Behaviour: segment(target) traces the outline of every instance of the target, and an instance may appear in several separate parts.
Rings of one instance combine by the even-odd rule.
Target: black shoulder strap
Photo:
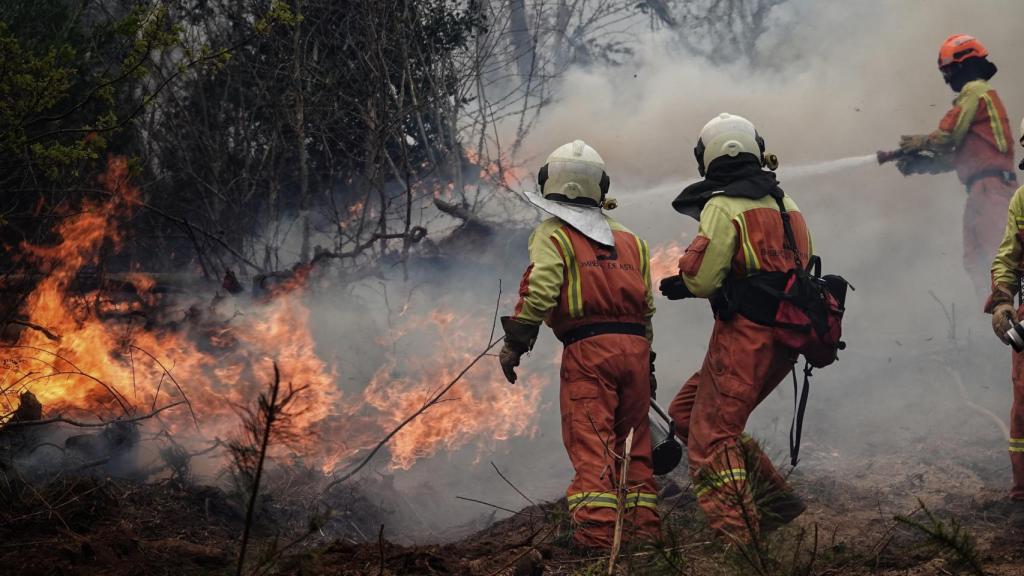
[[[790,220],[790,215],[787,211],[784,204],[784,192],[780,189],[776,188],[777,193],[771,194],[778,207],[782,221],[784,234],[784,248],[792,250],[794,257],[797,269],[803,269],[799,251],[792,228]]]

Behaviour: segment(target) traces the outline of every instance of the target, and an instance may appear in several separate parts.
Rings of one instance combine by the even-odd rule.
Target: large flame
[[[686,246],[683,242],[670,242],[654,247],[651,251],[650,271],[653,283],[657,284],[660,279],[670,276],[674,276],[680,274],[679,265],[679,260],[685,254]]]
[[[292,279],[276,286],[266,298],[247,303],[243,312],[229,319],[210,311],[192,309],[174,322],[148,322],[132,313],[149,306],[170,307],[153,294],[154,280],[138,272],[125,277],[136,289],[135,301],[112,297],[101,288],[82,292],[73,286],[84,266],[98,262],[101,249],[117,249],[123,237],[118,225],[138,205],[139,191],[129,183],[127,161],[113,157],[102,180],[108,193],[102,201],[86,202],[80,211],[66,216],[54,231],[59,240],[49,246],[22,245],[20,253],[45,275],[25,300],[26,324],[46,329],[25,328],[14,343],[0,348],[0,421],[16,407],[19,393],[31,390],[51,415],[58,412],[82,413],[106,420],[144,415],[175,402],[188,402],[160,414],[160,423],[182,436],[207,440],[232,434],[238,423],[231,406],[250,402],[270,377],[273,360],[280,366],[283,380],[305,388],[292,410],[301,452],[328,472],[348,464],[363,450],[374,445],[458,374],[482,350],[491,329],[487,312],[458,316],[440,309],[419,316],[404,309],[385,344],[392,351],[362,392],[344,397],[338,387],[339,369],[319,356],[304,295],[308,268],[295,268]],[[533,378],[512,387],[503,381],[493,361],[486,358],[466,374],[449,396],[400,431],[390,444],[392,466],[408,469],[420,458],[474,444],[484,448],[508,437],[531,433],[544,380]],[[418,335],[435,343],[431,346],[403,349],[403,340]]]

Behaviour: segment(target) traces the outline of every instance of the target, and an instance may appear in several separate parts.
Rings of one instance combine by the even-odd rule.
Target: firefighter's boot
[[[807,507],[804,501],[792,491],[786,490],[765,496],[765,501],[761,503],[760,528],[762,532],[772,531],[790,523],[806,511]]]

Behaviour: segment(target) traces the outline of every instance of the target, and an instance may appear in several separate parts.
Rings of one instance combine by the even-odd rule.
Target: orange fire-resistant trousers
[[[791,489],[754,440],[744,433],[745,424],[753,410],[792,370],[796,358],[791,351],[773,344],[772,327],[760,326],[738,315],[728,321],[716,320],[706,356],[700,370],[690,378],[670,404],[669,411],[680,437],[687,445],[691,478],[700,508],[705,512],[710,526],[743,542],[748,542],[758,529],[760,516],[753,494],[770,494]]]
[[[581,340],[566,346],[562,354],[560,398],[563,441],[576,474],[566,493],[573,527],[573,539],[577,545],[589,548],[608,548],[612,546],[619,503],[623,495],[624,516],[622,540],[656,540],[660,538],[660,527],[657,509],[657,491],[653,479],[649,422],[650,378],[649,342],[642,336],[618,334],[603,334]],[[620,487],[622,455],[626,438],[631,427],[633,435],[626,485]]]
[[[1010,419],[1010,430],[1009,449],[1013,478],[1013,486],[1010,493],[1010,499],[1016,501],[1024,501],[1024,354],[1012,352],[1013,359],[1012,368],[1013,398]],[[1017,318],[1024,318],[1024,306],[1017,311]]]
[[[1004,183],[998,177],[990,177],[979,180],[973,184],[968,193],[963,216],[963,265],[974,285],[979,298],[985,300],[991,291],[991,264],[1004,235],[1009,204],[1016,187]]]

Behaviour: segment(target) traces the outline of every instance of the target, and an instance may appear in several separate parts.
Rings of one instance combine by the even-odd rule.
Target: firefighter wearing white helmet
[[[755,154],[763,165],[773,162],[774,156],[770,155],[766,157],[764,153],[764,141],[758,134],[755,127],[750,121],[743,117],[726,113],[722,113],[707,123],[701,131],[695,151],[695,155],[698,163],[698,170],[701,176],[706,176],[706,168],[714,160],[723,156],[736,157],[739,153]],[[774,169],[774,165],[769,168]]]
[[[774,342],[771,323],[774,319],[771,297],[754,292],[753,278],[775,278],[794,268],[796,254],[802,263],[810,262],[811,242],[806,222],[795,203],[779,187],[774,173],[763,168],[775,166],[774,157],[765,153],[764,141],[749,120],[732,114],[721,114],[707,123],[701,131],[694,152],[702,180],[688,187],[672,202],[675,210],[699,219],[699,231],[679,262],[679,274],[661,280],[660,290],[667,299],[708,298],[715,313],[715,324],[702,367],[687,381],[668,409],[679,436],[688,446],[689,467],[699,506],[706,514],[711,527],[743,543],[756,539],[758,531],[791,521],[806,509],[759,447],[743,430],[750,414],[793,368],[795,356]],[[755,501],[749,479],[756,476],[772,489],[772,496]],[[780,207],[785,208],[793,241],[787,240]]]
[[[1010,201],[1003,238],[991,266],[991,278],[992,292],[987,301],[985,310],[992,314],[992,324],[995,335],[1006,344],[1011,344],[1008,333],[1016,321],[1022,320],[1022,309],[1014,304],[1014,297],[1020,290],[1020,279],[1024,271],[1024,248],[1020,239],[1024,236],[1024,186],[1015,191]],[[1013,485],[1008,495],[1012,506],[1009,521],[1013,528],[1024,528],[1024,352],[1013,351],[1012,359],[1013,398],[1011,412],[1009,450],[1013,479]],[[1020,144],[1024,147],[1024,120],[1022,120]],[[1020,167],[1024,171],[1024,161]]]
[[[507,379],[514,383],[521,356],[533,347],[541,323],[547,323],[562,344],[560,401],[563,442],[576,473],[566,493],[577,546],[608,549],[613,543],[618,510],[624,508],[629,529],[622,537],[653,541],[660,537],[656,486],[653,481],[651,432],[647,414],[654,384],[651,319],[654,312],[647,243],[602,212],[610,184],[601,155],[579,139],[555,149],[537,175],[541,194],[527,193],[530,201],[553,216],[536,226],[529,240],[530,265],[522,276],[518,301],[511,315],[501,318],[506,338],[498,360]],[[621,474],[607,472],[620,466],[614,455],[622,453],[629,430],[634,435],[628,472],[629,494],[625,496],[616,484]]]
[[[605,163],[596,150],[581,140],[577,140],[559,147],[549,155],[545,164],[539,171],[537,181],[541,195],[528,191],[524,194],[530,202],[549,214],[560,218],[590,238],[606,246],[613,245],[612,232],[602,208],[613,208],[613,201],[606,197],[610,186],[610,179],[605,171]]]

